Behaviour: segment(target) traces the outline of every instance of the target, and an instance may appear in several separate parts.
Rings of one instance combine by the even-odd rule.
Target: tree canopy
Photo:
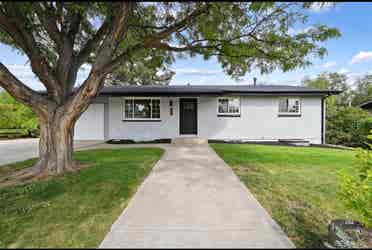
[[[307,18],[303,11],[308,5],[300,3],[283,3],[267,2],[239,3],[223,2],[216,3],[196,2],[132,3],[124,4],[104,2],[92,3],[40,2],[26,3],[1,3],[0,8],[2,14],[0,40],[11,46],[29,57],[34,72],[47,87],[60,78],[69,82],[76,80],[76,70],[63,68],[63,61],[75,60],[75,69],[85,63],[96,63],[94,69],[105,64],[101,70],[108,74],[121,65],[122,72],[121,76],[130,83],[143,82],[143,78],[137,74],[145,69],[148,80],[157,79],[159,72],[167,72],[168,67],[175,59],[175,52],[180,56],[194,56],[200,53],[206,59],[215,55],[226,73],[236,78],[257,67],[263,74],[278,69],[285,71],[310,65],[309,55],[323,56],[326,52],[325,48],[315,44],[340,35],[336,29],[321,25],[316,26],[305,32],[290,35],[289,29],[299,22],[306,22]],[[112,56],[100,63],[102,55],[98,56],[104,38],[114,27],[114,18],[125,14],[126,19],[116,37],[118,43]],[[33,58],[41,60],[45,66],[33,65]],[[51,77],[55,71],[58,77]]]
[[[372,118],[369,112],[363,110],[356,105],[359,104],[366,100],[372,100],[370,95],[372,92],[368,92],[368,90],[372,91],[370,79],[372,79],[368,74],[358,79],[356,89],[352,89],[350,84],[348,82],[348,77],[344,74],[324,72],[313,79],[308,78],[303,80],[303,85],[308,87],[324,89],[334,89],[344,91],[339,95],[327,97],[326,120],[326,142],[332,144],[340,144],[348,146],[364,146],[369,132],[372,128]],[[355,107],[349,105],[351,104]]]
[[[359,78],[356,82],[356,88],[353,92],[353,97],[352,104],[356,106],[372,100],[372,74],[367,74],[362,77]]]
[[[339,105],[348,105],[351,100],[351,90],[347,82],[348,79],[346,75],[334,72],[323,72],[315,77],[314,79],[306,78],[303,80],[302,84],[307,87],[323,89],[339,90],[343,92],[340,95],[332,96],[326,99],[328,104]]]

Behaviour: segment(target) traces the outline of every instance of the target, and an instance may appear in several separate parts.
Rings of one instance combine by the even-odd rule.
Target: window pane
[[[288,112],[287,109],[287,99],[280,99],[279,102],[279,111],[280,113],[284,113]]]
[[[282,113],[300,113],[300,100],[298,99],[291,98],[287,98],[285,99],[280,99],[279,102],[279,112]]]
[[[125,100],[125,119],[131,119],[133,116],[133,105],[132,100]]]
[[[218,112],[221,113],[227,113],[228,111],[228,99],[219,99],[218,104]]]
[[[160,100],[152,100],[152,118],[160,118]]]
[[[293,113],[298,113],[299,111],[299,101],[296,99],[289,99],[288,102],[288,112]]]
[[[237,98],[233,98],[235,99],[229,99],[228,106],[229,113],[239,113],[240,104],[240,100]]]
[[[151,118],[151,100],[149,99],[146,100],[142,99],[134,99],[134,118]]]

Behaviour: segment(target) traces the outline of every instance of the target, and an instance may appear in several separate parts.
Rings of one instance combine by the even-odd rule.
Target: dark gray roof
[[[368,101],[363,103],[359,105],[360,108],[367,109],[371,109],[372,107],[372,100],[370,101]]]
[[[228,95],[262,95],[285,94],[315,95],[333,95],[341,93],[342,91],[318,89],[297,86],[275,85],[199,85],[148,85],[140,86],[130,85],[128,86],[122,86],[104,87],[99,94],[102,96],[156,96],[154,95],[163,96],[176,96],[178,95],[182,96],[187,95]]]

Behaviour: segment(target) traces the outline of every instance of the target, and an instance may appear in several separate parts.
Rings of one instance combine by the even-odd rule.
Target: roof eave
[[[320,96],[335,95],[341,93],[337,91],[308,91],[306,92],[292,91],[244,91],[246,92],[240,91],[225,91],[223,92],[183,92],[179,93],[175,92],[146,92],[148,93],[140,92],[111,92],[107,93],[103,92],[98,95],[101,96],[108,96],[117,97],[124,96],[122,97],[129,96],[185,96],[224,96],[228,95],[245,96],[261,96],[290,95],[313,96]]]

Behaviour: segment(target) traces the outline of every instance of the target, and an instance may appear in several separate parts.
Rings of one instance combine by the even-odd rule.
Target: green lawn
[[[109,230],[112,224],[123,210],[139,185],[149,173],[164,151],[158,148],[129,148],[125,149],[80,151],[75,154],[75,159],[92,165],[78,173],[71,173],[45,181],[41,181],[28,184],[22,186],[10,187],[0,189],[0,247],[25,248],[47,248],[59,247],[76,248],[97,247]],[[0,166],[0,175],[4,175],[19,168],[32,165],[36,160],[34,159],[4,167]]]
[[[346,151],[333,149],[275,146],[240,144],[211,144],[215,151],[227,162],[265,208],[281,226],[297,247],[320,247],[327,234],[327,225],[330,220],[338,218],[351,218],[358,219],[352,211],[348,211],[340,202],[337,197],[337,173],[341,168],[350,167],[356,164],[353,151]]]

